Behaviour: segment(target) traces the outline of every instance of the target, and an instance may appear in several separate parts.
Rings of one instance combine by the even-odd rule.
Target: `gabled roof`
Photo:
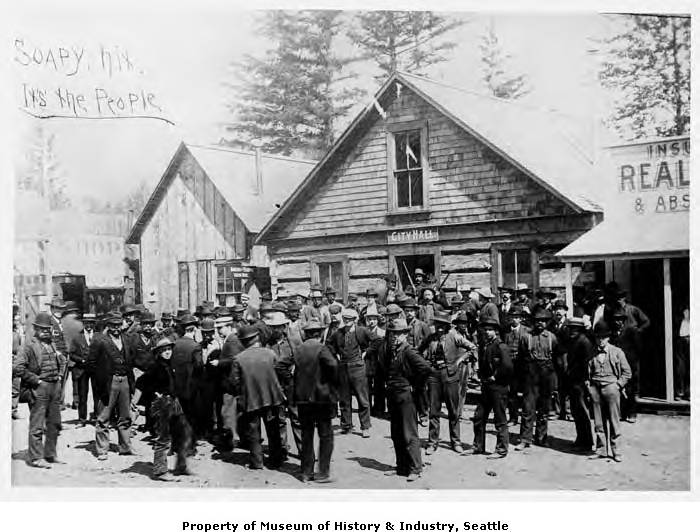
[[[257,233],[277,210],[284,200],[295,189],[316,163],[312,161],[268,154],[261,154],[262,194],[256,194],[256,157],[254,152],[241,151],[215,146],[201,146],[182,143],[171,160],[162,177],[127,237],[127,244],[138,244],[143,232],[152,218],[176,174],[175,170],[187,152],[196,160],[233,210],[251,233]]]
[[[561,114],[461,89],[423,77],[396,71],[386,81],[374,96],[377,102],[387,102],[387,91],[396,82],[414,91],[470,134],[480,140],[577,212],[603,212],[596,194],[597,188],[594,178],[592,142],[586,143],[567,123],[568,119]],[[312,194],[314,185],[321,171],[346,149],[344,145],[367,120],[378,112],[371,103],[357,116],[324,157],[259,233],[255,242],[260,242],[280,218],[290,211],[295,204]]]

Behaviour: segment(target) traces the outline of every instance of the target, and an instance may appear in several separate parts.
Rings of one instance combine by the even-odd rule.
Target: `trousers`
[[[449,379],[447,373],[447,369],[434,370],[428,379],[428,385],[430,401],[429,436],[430,445],[437,446],[440,438],[440,416],[443,401],[447,408],[450,439],[452,445],[461,444],[458,406],[459,402],[459,381]]]
[[[318,478],[327,478],[330,473],[330,464],[334,443],[332,427],[332,419],[335,413],[335,408],[334,404],[314,403],[298,404],[299,421],[301,428],[301,447],[300,454],[302,475],[308,478],[313,477],[315,460],[314,445],[314,434],[317,430],[319,441],[319,455]]]
[[[87,422],[88,416],[87,411],[88,403],[88,393],[90,385],[90,378],[88,373],[83,369],[74,367],[71,372],[72,373],[73,393],[73,401],[78,405],[78,417],[79,421]]]
[[[113,376],[108,402],[105,406],[100,399],[100,412],[96,421],[96,446],[98,455],[106,455],[109,449],[109,423],[113,412],[116,411],[118,415],[117,427],[119,447],[119,453],[128,453],[132,451],[130,440],[131,415],[130,408],[131,400],[128,379],[126,376]]]
[[[593,445],[593,437],[591,427],[589,410],[586,401],[586,397],[587,391],[583,383],[575,383],[570,387],[571,412],[574,420],[576,432],[576,437],[575,444],[590,450]]]
[[[496,429],[497,437],[496,452],[501,455],[506,455],[508,452],[509,441],[508,424],[506,413],[506,406],[508,399],[509,386],[501,385],[483,382],[479,404],[477,406],[473,421],[474,427],[474,451],[479,452],[485,452],[486,432],[487,420],[492,410],[494,414],[494,424]]]
[[[293,437],[297,451],[297,453],[301,453],[302,445],[302,430],[297,405],[287,404],[280,406],[279,411],[280,433],[284,452],[288,452],[290,450],[290,446],[288,442],[288,435],[287,420],[290,423]]]
[[[539,444],[546,442],[548,430],[548,417],[553,378],[553,369],[532,363],[528,369],[525,377],[522,420],[520,430],[520,440],[525,443],[533,443],[533,424],[535,429],[534,442]]]
[[[378,367],[372,377],[368,376],[368,384],[369,396],[371,404],[371,414],[377,416],[382,416],[386,411],[386,403],[385,380],[381,371]]]
[[[361,429],[366,430],[371,427],[369,399],[368,398],[368,386],[364,363],[360,362],[358,363],[340,363],[339,368],[339,400],[341,415],[341,428],[348,430],[352,428],[352,397],[355,396],[358,404],[358,412]]]
[[[15,377],[17,378],[12,378],[12,412],[17,414],[19,403],[19,399],[21,379],[20,377]]]
[[[677,349],[674,352],[674,379],[675,395],[679,397],[688,396],[690,393],[690,336],[678,337]]]
[[[154,422],[156,437],[153,441],[154,458],[153,465],[153,476],[160,476],[168,472],[167,457],[171,444],[176,455],[176,472],[184,472],[187,468],[187,456],[191,443],[189,439],[191,435],[191,430],[179,404],[176,399],[166,395],[154,398],[151,404],[151,411]]]
[[[406,476],[412,473],[420,474],[422,470],[421,448],[418,433],[416,410],[412,394],[410,390],[389,391],[387,395],[387,402],[390,419],[390,431],[395,453],[397,475]]]
[[[631,419],[636,418],[637,412],[637,396],[639,392],[639,375],[640,367],[639,360],[636,355],[630,354],[627,359],[630,366],[632,375],[625,387],[626,397],[621,397],[621,419]]]
[[[274,468],[282,462],[283,456],[282,442],[280,433],[279,412],[280,406],[270,406],[250,412],[241,413],[241,428],[245,433],[246,437],[245,440],[249,447],[250,455],[250,466],[254,469],[261,469],[263,465],[262,437],[261,430],[261,423],[264,424],[268,440],[268,450],[270,459]]]
[[[59,382],[51,383],[43,381],[35,390],[35,399],[29,404],[30,409],[28,443],[28,458],[30,462],[44,458],[51,459],[56,458],[56,449],[58,436],[61,426],[62,387]]]
[[[596,438],[596,452],[601,455],[608,456],[608,446],[610,453],[614,455],[618,454],[618,441],[620,437],[620,391],[619,387],[615,382],[607,385],[601,385],[594,382],[589,388],[593,407],[595,432]]]

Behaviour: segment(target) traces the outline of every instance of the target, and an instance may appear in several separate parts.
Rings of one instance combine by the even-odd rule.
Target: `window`
[[[218,304],[222,306],[231,306],[236,303],[236,293],[240,294],[243,290],[244,283],[247,277],[247,273],[243,272],[240,267],[232,263],[224,263],[216,266],[216,299]]]
[[[531,254],[529,249],[518,249],[514,250],[500,250],[499,255],[500,275],[499,286],[515,287],[519,283],[526,283],[529,287],[533,287],[533,280],[531,260]]]
[[[190,309],[189,294],[189,267],[187,262],[178,262],[178,278],[179,300],[179,307],[181,308]]]
[[[421,151],[421,130],[412,130],[394,134],[395,159],[394,164],[394,172],[396,196],[396,207],[401,208],[423,206],[423,175]]]
[[[317,263],[319,283],[324,290],[330,286],[340,293],[342,294],[343,282],[343,262],[325,262],[323,263]]]

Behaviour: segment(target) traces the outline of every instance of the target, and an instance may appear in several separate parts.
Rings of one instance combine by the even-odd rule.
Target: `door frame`
[[[397,273],[397,284],[399,284],[400,278],[396,257],[416,255],[433,255],[434,259],[434,275],[439,284],[441,281],[441,246],[436,244],[400,244],[402,245],[389,246],[388,252],[389,260],[389,274],[393,271]]]

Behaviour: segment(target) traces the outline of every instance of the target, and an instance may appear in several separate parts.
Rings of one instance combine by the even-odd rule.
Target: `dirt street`
[[[207,442],[198,447],[198,455],[189,462],[194,474],[171,485],[186,487],[271,488],[341,488],[492,489],[591,490],[689,490],[690,462],[690,416],[641,415],[636,424],[622,423],[624,462],[616,463],[609,459],[592,459],[569,452],[574,436],[573,422],[550,421],[550,447],[517,452],[512,449],[506,459],[494,459],[489,456],[459,456],[452,451],[446,441],[433,456],[424,456],[425,467],[423,477],[410,485],[402,478],[383,474],[395,465],[388,420],[372,418],[371,439],[362,439],[359,434],[342,435],[336,430],[332,469],[335,483],[322,485],[304,484],[299,480],[299,462],[295,454],[279,471],[268,470],[252,471],[245,469],[248,453],[237,449],[228,456],[220,456]],[[28,413],[26,405],[20,405],[22,419],[13,421],[12,483],[16,486],[88,487],[150,487],[164,485],[150,478],[153,454],[150,445],[142,440],[144,433],[138,432],[133,444],[138,456],[119,456],[116,451],[116,431],[112,431],[113,448],[107,461],[101,462],[94,457],[94,426],[78,427],[76,410],[67,409],[63,411],[64,429],[59,437],[58,454],[65,463],[50,470],[33,469],[26,465]],[[472,424],[468,420],[476,407],[467,404],[461,426],[462,439],[468,451],[473,437]],[[491,424],[486,449],[492,452],[496,443]],[[441,436],[447,438],[447,420],[442,419]],[[420,437],[427,440],[427,427],[420,427]],[[510,428],[513,441],[518,427]]]

